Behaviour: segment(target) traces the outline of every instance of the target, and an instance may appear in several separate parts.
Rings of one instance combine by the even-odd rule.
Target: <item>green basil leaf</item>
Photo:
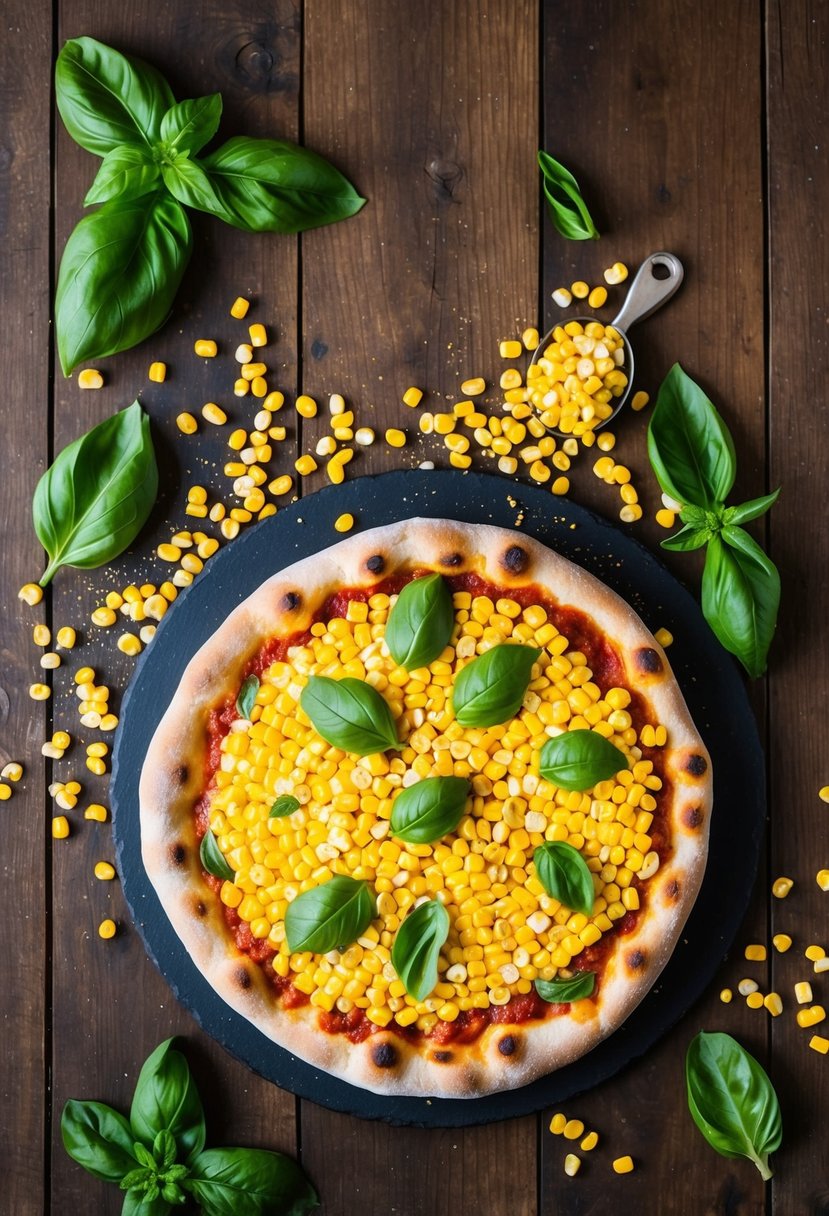
[[[169,164],[162,164],[161,170],[164,183],[168,190],[181,204],[213,214],[221,207],[210,177],[198,162],[182,155]]]
[[[777,1096],[764,1068],[729,1034],[700,1032],[690,1044],[686,1057],[686,1077],[688,1104],[693,1119],[707,1141],[717,1152],[728,1158],[745,1157],[754,1163],[765,1181],[773,1175],[768,1163],[768,1156],[779,1148],[782,1138],[782,1119]]]
[[[143,1065],[136,1085],[130,1112],[130,1121],[136,1137],[146,1145],[152,1147],[156,1165],[161,1169],[174,1163],[176,1155],[189,1163],[203,1150],[206,1135],[204,1114],[201,1101],[187,1062],[182,1053],[172,1047],[174,1039],[168,1039],[154,1050]]]
[[[581,853],[571,845],[560,841],[546,841],[534,850],[533,857],[538,878],[547,893],[575,912],[581,912],[588,916],[592,913],[595,897],[592,875]]]
[[[92,1101],[68,1100],[64,1107],[61,1118],[61,1134],[64,1147],[69,1156],[95,1177],[110,1182],[118,1182],[137,1165],[133,1151],[134,1135],[126,1118],[105,1104]]]
[[[222,114],[222,98],[220,92],[195,99],[182,101],[173,105],[165,114],[161,121],[160,136],[165,151],[172,150],[190,155],[200,150],[216,134]]]
[[[403,587],[389,614],[384,638],[395,663],[410,670],[426,666],[438,658],[450,641],[454,625],[454,615],[452,595],[447,584],[440,574],[433,574],[412,580]]]
[[[542,175],[543,189],[554,227],[565,238],[574,240],[599,239],[599,233],[585,204],[576,179],[563,165],[541,149],[538,153],[538,162]]]
[[[84,200],[84,206],[102,203],[115,199],[134,199],[151,191],[159,180],[159,167],[152,159],[148,150],[139,146],[121,145],[106,154],[91,187]]]
[[[164,77],[151,66],[121,53],[89,37],[82,37],[66,42],[58,56],[55,72],[55,85],[57,106],[67,130],[74,140],[89,152],[102,156],[121,144],[136,144],[148,147],[158,139],[163,115],[174,103],[174,97]]]
[[[274,1216],[303,1216],[319,1205],[318,1195],[296,1162],[281,1154],[261,1149],[220,1148],[205,1151],[194,1162],[191,1176],[185,1185],[199,1203],[206,1216]]]
[[[703,547],[711,537],[712,533],[708,527],[696,527],[687,523],[682,529],[661,542],[661,547],[671,551],[681,552],[694,550]]]
[[[753,679],[759,677],[765,670],[768,651],[775,631],[780,598],[780,577],[776,568],[756,542],[740,528],[726,526],[719,536],[712,537],[708,545],[702,580],[702,609],[706,620],[725,649],[736,656]]]
[[[780,493],[780,487],[770,494],[751,500],[727,510],[724,521],[729,524],[738,525],[760,517],[764,514],[775,504]]]
[[[518,713],[531,678],[532,667],[541,654],[539,649],[519,644],[502,643],[494,646],[465,665],[455,678],[452,696],[453,707],[457,722],[463,727],[487,727],[503,723]]]
[[[402,746],[398,740],[396,727],[389,705],[373,687],[361,680],[348,677],[338,680],[322,676],[311,676],[301,694],[300,704],[317,732],[323,739],[346,752],[361,756],[373,754]]]
[[[287,794],[276,799],[269,814],[269,818],[279,818],[286,817],[296,811],[300,806],[300,802],[294,797]]]
[[[628,761],[624,754],[603,736],[590,729],[579,729],[565,732],[546,741],[541,750],[539,763],[541,776],[562,789],[581,792],[590,789],[601,781],[608,780],[621,770],[628,768]]]
[[[684,504],[710,509],[726,499],[734,483],[736,464],[733,442],[728,428],[704,392],[676,362],[662,383],[648,429],[648,455],[662,491]]]
[[[235,881],[235,873],[222,853],[212,830],[208,828],[203,835],[200,845],[199,854],[201,863],[205,871],[215,877],[231,882]]]
[[[399,839],[412,843],[432,843],[455,829],[463,816],[471,786],[466,778],[449,776],[426,778],[400,791],[393,800],[391,818],[391,833]]]
[[[588,971],[578,971],[572,977],[546,981],[539,978],[534,981],[535,989],[542,1000],[551,1003],[572,1003],[588,997],[593,993],[595,986],[595,973]]]
[[[129,1191],[125,1196],[120,1216],[168,1216],[172,1209],[170,1204],[162,1195],[158,1194],[150,1200],[145,1192]]]
[[[353,216],[365,203],[344,176],[322,157],[305,148],[283,141],[237,137],[228,141],[200,163],[209,176],[217,201],[216,205],[200,207],[228,223],[244,230],[295,233]]]
[[[335,949],[344,949],[362,935],[375,915],[375,904],[367,882],[342,875],[336,875],[329,880],[300,894],[288,905],[285,917],[286,936],[291,953],[308,951],[323,954]]]
[[[249,720],[260,686],[260,680],[254,673],[246,677],[241,686],[236,702],[236,708],[240,718]]]
[[[150,432],[149,419],[137,402],[106,420],[63,449],[36,486],[33,503],[33,523],[37,535],[50,560],[40,584],[45,586],[63,564],[86,569],[100,566],[120,554],[136,537],[154,505],[158,483],[158,472]]]
[[[79,222],[66,244],[60,266],[55,307],[55,321],[59,358],[65,375],[81,362],[98,359],[133,347],[158,329],[166,319],[191,253],[192,238],[189,220],[178,202],[165,192],[156,191],[136,199],[113,199]]]
[[[433,990],[438,980],[438,964],[440,951],[448,936],[450,921],[447,910],[439,900],[433,899],[418,906],[404,919],[397,932],[392,946],[391,961],[408,994],[418,1001],[424,1001]]]

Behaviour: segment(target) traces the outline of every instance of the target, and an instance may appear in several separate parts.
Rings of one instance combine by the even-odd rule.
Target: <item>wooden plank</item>
[[[138,395],[151,416],[162,475],[159,503],[136,548],[103,571],[60,573],[55,585],[55,620],[81,626],[83,641],[67,665],[56,707],[62,725],[82,739],[59,768],[60,777],[76,776],[85,784],[81,807],[92,800],[107,802],[106,782],[84,772],[84,747],[95,735],[80,729],[66,675],[88,663],[112,689],[123,690],[134,665],[114,645],[126,621],[105,632],[90,625],[89,616],[109,589],[169,578],[172,570],[154,556],[154,547],[179,527],[199,527],[218,536],[217,525],[189,519],[183,512],[187,487],[197,482],[210,489],[210,500],[234,501],[222,467],[228,458],[227,439],[231,425],[252,427],[254,400],[233,398],[234,346],[246,338],[248,321],[263,320],[273,335],[266,356],[275,373],[273,386],[295,391],[297,239],[243,234],[205,216],[193,216],[195,254],[170,320],[161,332],[136,349],[102,361],[107,386],[99,392],[79,392],[76,380],[59,377],[56,389],[55,450]],[[296,1152],[295,1099],[252,1074],[213,1044],[178,1005],[146,956],[117,884],[96,883],[91,868],[100,857],[112,858],[110,829],[73,814],[73,837],[59,855],[54,884],[54,1095],[57,1114],[68,1096],[99,1098],[125,1109],[143,1059],[162,1038],[181,1033],[205,1102],[209,1142],[259,1145]],[[76,0],[60,5],[60,40],[86,34],[150,61],[166,73],[179,99],[221,90],[225,104],[219,139],[236,134],[297,138],[301,16],[292,0],[266,5],[202,3],[168,5],[161,10]],[[97,164],[60,130],[58,142],[56,239],[58,251],[81,213],[81,200]],[[119,1213],[122,1196],[76,1168],[56,1142],[53,1165],[54,1209]],[[199,435],[187,439],[177,431],[174,419],[182,409],[198,413],[206,400],[226,407],[230,425],[216,429],[200,421]],[[221,344],[218,359],[197,360],[192,345],[197,337],[215,337]],[[246,322],[234,321],[227,313],[232,300],[241,293],[256,300]],[[100,941],[95,930],[107,914],[117,919],[120,934],[111,942]],[[146,370],[154,358],[168,363],[167,382],[150,386]],[[295,453],[291,439],[273,461],[275,473],[291,468]]]
[[[621,259],[634,271],[647,254],[662,249],[676,253],[685,264],[686,280],[678,295],[631,334],[637,362],[637,384],[654,395],[662,378],[676,359],[713,397],[733,432],[740,466],[734,501],[764,492],[763,242],[760,67],[761,31],[756,6],[640,0],[623,7],[590,2],[572,10],[545,5],[544,52],[545,148],[575,172],[603,234],[600,242],[566,242],[544,217],[544,317],[550,324],[562,315],[549,293],[578,279],[600,284],[604,268]],[[752,1165],[717,1158],[695,1129],[686,1108],[682,1065],[688,1043],[699,1028],[729,1030],[763,1057],[768,1026],[739,1001],[726,1009],[717,999],[717,989],[743,975],[739,946],[747,940],[766,940],[765,896],[760,890],[738,941],[738,949],[711,991],[657,1047],[615,1079],[563,1108],[602,1134],[602,1146],[590,1155],[575,1184],[563,1174],[564,1143],[542,1132],[542,1211],[604,1212],[610,1203],[622,1210],[652,1210],[652,1196],[659,1195],[660,1212],[685,1212],[692,1194],[694,1210],[763,1211],[763,1187]],[[623,415],[612,428],[619,441],[613,457],[631,469],[646,515],[633,534],[654,546],[665,534],[653,522],[660,495],[645,455],[647,413]],[[572,476],[574,497],[613,519],[621,506],[618,494],[591,475],[594,454],[582,455]],[[617,1178],[610,1169],[612,1158],[630,1152],[639,1167],[631,1177]],[[694,581],[700,568],[684,553],[669,563],[683,580]],[[612,319],[627,289],[616,287],[603,314]],[[728,205],[722,203],[723,181],[728,183]]]
[[[48,705],[29,700],[28,686],[42,677],[31,633],[33,623],[48,619],[48,602],[32,609],[16,600],[18,587],[40,576],[40,550],[31,526],[30,491],[48,456],[48,390],[50,165],[49,160],[50,67],[52,48],[51,8],[42,0],[36,4],[10,3],[4,13],[4,34],[0,51],[0,276],[6,325],[4,364],[4,408],[0,416],[7,471],[0,485],[0,509],[4,523],[4,605],[0,620],[0,647],[4,660],[0,686],[0,769],[10,760],[22,763],[26,774],[2,809],[2,864],[0,868],[0,955],[6,962],[6,981],[0,987],[0,1015],[4,1061],[0,1086],[5,1148],[4,1193],[10,1211],[35,1216],[43,1211],[45,1183],[43,1168],[46,1091],[49,845],[43,808],[45,792],[39,748],[48,716]]]
[[[537,277],[535,154],[538,87],[535,2],[488,6],[470,0],[425,7],[385,3],[353,8],[347,23],[333,0],[316,0],[305,9],[304,139],[343,167],[369,202],[356,219],[303,236],[304,390],[321,396],[341,391],[357,411],[356,425],[371,425],[381,438],[387,427],[406,428],[410,445],[392,452],[380,441],[357,457],[349,469],[354,475],[412,466],[427,458],[446,465],[446,450],[436,436],[420,437],[414,412],[399,404],[402,392],[412,383],[429,391],[422,409],[446,409],[458,396],[459,382],[471,374],[491,377],[498,365],[497,340],[520,331],[534,314]],[[470,1195],[483,1196],[490,1216],[536,1212],[535,1118],[461,1131],[416,1131],[356,1122],[304,1102],[302,1109],[303,1162],[323,1186],[324,1210],[332,1216],[360,1210],[435,1215],[469,1209]],[[302,438],[309,451],[326,424],[322,418]]]
[[[770,515],[771,553],[781,572],[784,596],[773,658],[770,702],[771,830],[775,873],[791,876],[796,885],[785,902],[773,901],[773,931],[790,933],[795,943],[790,953],[775,959],[774,982],[787,1007],[772,1029],[774,1077],[784,1111],[784,1141],[772,1186],[773,1210],[780,1213],[819,1207],[824,1200],[826,1153],[817,1131],[829,1101],[828,1061],[807,1048],[812,1033],[826,1035],[826,1023],[804,1031],[794,1024],[793,983],[811,979],[816,1003],[827,1004],[827,976],[815,976],[802,951],[812,941],[827,947],[826,896],[815,883],[815,872],[827,866],[826,808],[816,792],[829,783],[824,728],[829,712],[829,655],[826,644],[827,596],[825,572],[829,556],[821,489],[829,473],[829,422],[825,386],[829,369],[826,316],[829,308],[829,253],[819,233],[829,182],[824,140],[829,107],[825,89],[813,87],[829,70],[829,14],[825,6],[799,1],[784,5],[767,5],[770,304],[770,484],[784,486],[780,502]]]

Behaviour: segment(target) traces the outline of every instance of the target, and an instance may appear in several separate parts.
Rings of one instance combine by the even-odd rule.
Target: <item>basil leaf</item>
[[[286,936],[291,953],[309,951],[322,954],[338,948],[344,949],[362,935],[374,917],[376,908],[367,882],[342,875],[336,875],[325,883],[301,893],[287,907],[285,918]]]
[[[61,1134],[64,1147],[71,1158],[96,1177],[105,1181],[116,1182],[136,1167],[136,1158],[133,1152],[134,1135],[126,1118],[105,1104],[92,1101],[68,1100],[64,1107],[61,1118]]]
[[[217,201],[215,206],[199,206],[229,224],[247,231],[271,231],[294,233],[353,216],[365,203],[344,176],[322,157],[305,148],[283,141],[237,137],[230,140],[202,161],[201,165],[210,178]]]
[[[472,785],[466,778],[448,776],[426,778],[400,791],[393,801],[390,825],[392,834],[399,839],[413,843],[432,843],[455,829],[463,815]]]
[[[236,708],[240,718],[249,720],[260,685],[260,680],[254,673],[246,677],[241,686],[236,702]]]
[[[437,659],[450,641],[454,625],[454,615],[452,595],[447,584],[440,574],[433,574],[412,580],[403,587],[389,614],[384,638],[395,663],[410,670],[426,666]]]
[[[235,873],[222,853],[212,830],[208,828],[203,835],[200,845],[199,854],[201,863],[205,871],[215,877],[231,882],[235,881]]]
[[[736,464],[733,442],[727,427],[713,405],[701,389],[676,362],[662,383],[648,429],[648,453],[652,467],[663,492],[683,503],[710,509],[725,500],[734,483]]]
[[[595,973],[587,971],[579,971],[570,978],[547,981],[539,978],[534,981],[535,989],[542,1000],[551,1003],[572,1003],[588,997],[593,993],[595,986]]]
[[[166,319],[191,253],[192,237],[188,218],[178,202],[163,191],[133,199],[113,199],[79,222],[67,242],[60,265],[55,306],[55,321],[59,358],[65,375],[81,362],[101,358],[133,347],[158,329]]]
[[[541,750],[539,763],[541,776],[564,790],[581,792],[592,788],[597,783],[611,778],[619,771],[628,767],[628,761],[624,754],[603,736],[590,729],[579,729],[565,732],[546,741]]]
[[[204,1114],[201,1101],[185,1057],[172,1047],[173,1039],[168,1039],[156,1048],[142,1066],[133,1097],[130,1113],[130,1120],[135,1136],[146,1145],[152,1147],[156,1164],[161,1167],[172,1165],[177,1155],[186,1162],[191,1162],[203,1149],[206,1135]]]
[[[84,206],[106,202],[113,199],[134,199],[151,191],[159,179],[159,167],[152,159],[148,151],[138,146],[121,145],[106,154],[91,187],[84,200]]]
[[[33,502],[33,522],[36,533],[50,560],[40,584],[45,586],[63,564],[86,569],[99,566],[115,558],[133,541],[146,520],[155,502],[158,474],[148,418],[136,400],[129,408],[112,416],[63,449],[37,484]]]
[[[220,1148],[205,1151],[194,1162],[190,1178],[184,1185],[198,1201],[207,1216],[270,1216],[277,1212],[282,1216],[303,1216],[319,1205],[318,1196],[299,1166],[287,1156],[262,1149]]]
[[[543,190],[554,227],[565,238],[574,240],[599,239],[599,233],[585,204],[576,179],[563,165],[541,149],[537,156],[542,175]]]
[[[702,609],[706,620],[725,649],[736,656],[753,679],[760,676],[766,668],[767,655],[775,630],[780,598],[780,577],[776,568],[756,542],[740,528],[728,526],[709,541],[702,580]]]
[[[661,542],[661,547],[671,551],[690,551],[703,547],[713,535],[708,527],[696,527],[687,523],[682,529]]]
[[[174,97],[164,77],[155,69],[139,60],[130,58],[88,36],[66,42],[58,56],[55,72],[55,85],[57,106],[67,130],[74,140],[89,152],[102,156],[121,144],[136,144],[148,147],[158,139],[163,115],[174,103]]]
[[[163,1195],[158,1194],[153,1198],[148,1198],[146,1192],[136,1191],[129,1191],[125,1196],[120,1216],[168,1216],[172,1209],[170,1204]]]
[[[709,1144],[720,1154],[728,1158],[745,1157],[754,1163],[765,1181],[773,1175],[768,1162],[769,1154],[779,1149],[782,1138],[782,1119],[777,1096],[764,1068],[729,1034],[700,1032],[690,1044],[686,1057],[686,1080],[689,1109],[695,1123]]]
[[[741,524],[762,516],[773,506],[780,494],[780,487],[770,494],[751,500],[732,508],[728,508],[725,514],[724,522],[734,525]]]
[[[301,694],[300,705],[321,737],[342,750],[360,756],[375,754],[393,748],[400,748],[396,727],[389,705],[373,687],[361,680],[348,677],[338,680],[322,676],[311,676]]]
[[[280,818],[285,817],[295,812],[300,806],[300,802],[294,797],[287,794],[276,799],[269,814],[269,818]]]
[[[197,152],[216,134],[222,114],[222,98],[220,93],[214,93],[210,95],[174,104],[165,114],[161,121],[160,136],[164,150],[190,154]]]
[[[575,912],[581,912],[588,916],[592,913],[595,897],[592,875],[581,853],[571,845],[561,841],[547,841],[535,849],[533,857],[538,878],[547,893]]]
[[[182,204],[208,213],[217,214],[220,207],[218,197],[209,176],[198,162],[186,156],[181,156],[169,163],[162,164],[161,170],[164,184],[173,196]]]
[[[418,1001],[424,1001],[434,989],[438,979],[438,964],[440,951],[448,936],[450,921],[448,912],[439,900],[433,899],[416,907],[401,924],[394,939],[391,952],[391,962],[408,994]]]
[[[503,643],[494,646],[465,665],[456,677],[452,694],[453,707],[457,722],[463,727],[486,727],[501,724],[518,713],[529,684],[533,665],[542,653],[538,649],[518,644]]]

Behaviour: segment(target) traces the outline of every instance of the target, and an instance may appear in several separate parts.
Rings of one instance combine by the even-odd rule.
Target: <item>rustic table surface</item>
[[[22,760],[26,774],[0,812],[3,1210],[18,1216],[48,1212],[118,1213],[120,1193],[83,1172],[61,1149],[58,1118],[67,1097],[93,1097],[126,1108],[142,1060],[161,1039],[179,1034],[205,1099],[211,1142],[269,1146],[297,1155],[318,1189],[326,1216],[573,1213],[829,1212],[829,1061],[813,1052],[794,1018],[793,982],[811,975],[802,947],[826,940],[826,899],[814,876],[829,860],[825,808],[816,793],[828,781],[829,650],[826,617],[829,335],[829,255],[823,220],[829,188],[826,146],[829,7],[814,0],[762,4],[752,0],[590,0],[568,5],[529,0],[437,0],[430,4],[296,0],[106,4],[104,0],[6,0],[0,42],[0,280],[4,294],[2,651],[0,760]],[[154,547],[183,525],[186,487],[198,482],[228,500],[226,427],[180,435],[174,417],[211,399],[226,404],[233,423],[250,425],[251,403],[231,395],[232,359],[197,360],[192,340],[211,335],[231,351],[242,325],[227,314],[236,294],[250,295],[270,332],[269,377],[286,395],[342,393],[376,432],[405,425],[410,443],[400,451],[377,441],[349,466],[351,477],[447,458],[437,436],[421,436],[400,395],[412,383],[451,401],[468,374],[498,382],[498,340],[559,316],[551,291],[580,277],[594,283],[615,259],[632,266],[656,249],[675,251],[687,267],[682,292],[636,334],[639,385],[653,391],[677,359],[717,402],[735,437],[742,500],[783,484],[782,499],[756,531],[782,572],[785,599],[768,675],[750,689],[766,751],[770,809],[767,844],[747,918],[711,989],[659,1044],[612,1079],[565,1105],[603,1138],[576,1180],[563,1174],[564,1142],[547,1131],[551,1112],[463,1130],[403,1129],[332,1112],[263,1081],[201,1033],[146,957],[117,883],[96,882],[93,864],[114,854],[110,826],[84,820],[81,807],[107,800],[107,780],[85,772],[83,734],[62,762],[41,760],[40,745],[60,725],[77,734],[70,675],[82,663],[122,693],[134,665],[88,617],[108,589],[162,578]],[[194,216],[195,255],[168,325],[137,349],[103,361],[104,390],[84,393],[48,353],[55,268],[94,171],[94,160],[71,141],[53,110],[52,65],[62,42],[85,33],[154,62],[181,98],[222,91],[223,132],[294,138],[332,159],[369,200],[356,218],[297,237],[250,236]],[[43,569],[29,509],[36,479],[65,444],[137,396],[150,414],[162,469],[161,499],[137,546],[105,571],[62,571],[37,610],[19,604],[15,592]],[[769,1185],[748,1162],[717,1157],[690,1123],[683,1085],[684,1050],[699,1028],[730,1030],[766,1064],[780,1094],[786,1134]],[[599,244],[560,239],[542,209],[534,154],[544,146],[575,170],[604,234]],[[659,493],[645,457],[646,411],[619,422],[617,456],[631,468],[646,514],[626,530],[656,548]],[[789,931],[796,947],[751,969],[764,991],[780,990],[787,1008],[779,1019],[717,997],[744,974],[743,945]],[[80,642],[57,673],[50,702],[30,701],[27,688],[40,672],[32,624],[76,625]],[[85,786],[68,841],[51,841],[49,781],[76,776]],[[582,457],[571,472],[572,498],[615,520],[621,501]],[[288,411],[288,436],[271,465],[286,473],[325,429]],[[695,590],[697,554],[667,562]],[[796,882],[786,902],[771,899],[771,879],[785,873]],[[167,383],[148,383],[150,360],[168,362]],[[98,939],[97,924],[110,915],[120,927],[113,941]],[[616,1177],[611,1159],[631,1153],[637,1171]],[[326,482],[321,471],[296,487],[305,496]]]

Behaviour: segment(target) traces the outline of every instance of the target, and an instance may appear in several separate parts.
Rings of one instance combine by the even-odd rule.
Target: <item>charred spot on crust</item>
[[[685,764],[685,771],[690,775],[694,777],[700,777],[704,775],[708,767],[705,757],[699,754],[693,754],[687,757]]]
[[[447,1063],[452,1060],[453,1056],[451,1051],[443,1050],[436,1050],[433,1054],[434,1061],[440,1063]]]
[[[457,552],[453,552],[441,557],[439,560],[440,564],[446,566],[454,568],[460,566],[463,562],[463,555]]]
[[[627,954],[626,959],[627,966],[630,970],[635,971],[642,969],[645,965],[646,961],[646,955],[641,949],[634,949]]]
[[[682,819],[685,826],[690,829],[697,829],[701,824],[703,820],[703,813],[700,807],[695,806],[686,808],[683,812]]]
[[[500,1053],[505,1056],[510,1056],[514,1054],[517,1048],[517,1039],[512,1035],[505,1035],[498,1040],[497,1046]]]
[[[173,774],[174,779],[182,786],[187,782],[189,775],[189,770],[187,764],[180,764],[174,769]]]
[[[285,593],[282,598],[281,605],[283,610],[287,612],[295,611],[301,605],[302,599],[299,593],[291,591]]]
[[[195,909],[196,913],[200,918],[204,918],[207,914],[207,907],[201,899],[196,902]]]
[[[517,575],[523,573],[527,568],[529,561],[529,557],[527,551],[521,546],[516,545],[508,548],[505,552],[502,558],[502,565],[509,573]]]
[[[186,847],[180,842],[170,846],[170,858],[173,864],[178,867],[183,866],[186,860],[187,854]]]
[[[648,647],[642,647],[635,651],[635,663],[640,671],[647,674],[659,674],[663,669],[663,664],[660,656],[655,649]]]
[[[373,574],[381,574],[385,567],[385,558],[380,554],[376,554],[369,557],[365,563],[366,569]]]
[[[673,879],[666,885],[665,890],[666,897],[671,901],[674,902],[678,899],[680,891],[680,885],[677,879]]]
[[[244,990],[250,989],[252,985],[252,980],[246,968],[239,966],[234,973],[234,978],[239,987]]]
[[[392,1068],[397,1062],[397,1052],[392,1043],[384,1042],[376,1045],[372,1049],[372,1059],[376,1067],[381,1068]]]

